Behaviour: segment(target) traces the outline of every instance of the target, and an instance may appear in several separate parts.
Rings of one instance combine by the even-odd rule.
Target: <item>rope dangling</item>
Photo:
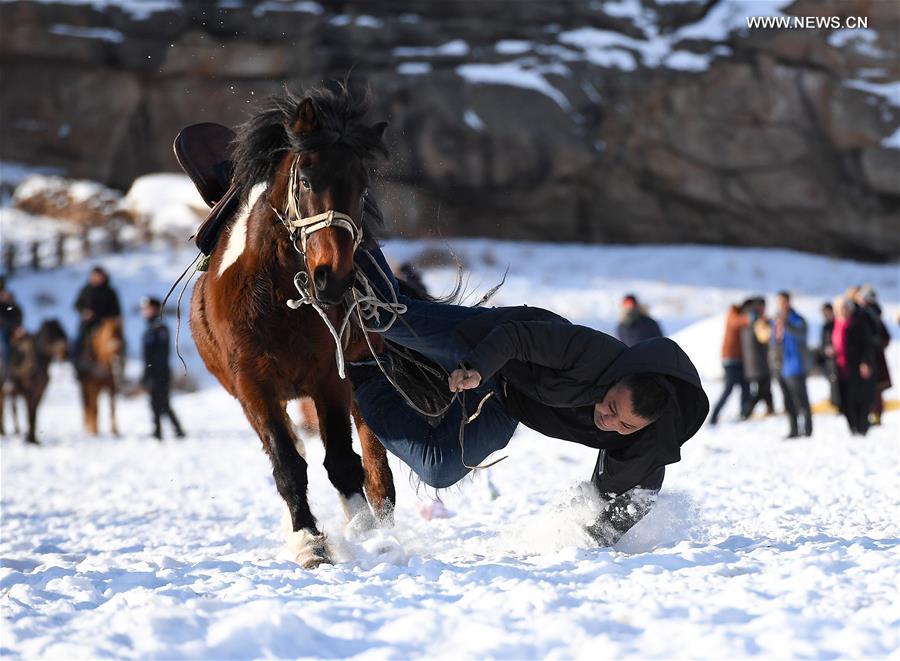
[[[480,400],[475,412],[467,417],[465,406],[465,398],[464,393],[458,393],[460,403],[463,413],[459,428],[458,437],[461,455],[461,461],[465,467],[471,470],[483,470],[494,466],[509,457],[505,455],[487,464],[483,464],[469,465],[465,460],[464,439],[465,427],[479,417],[486,402],[494,395],[494,391],[490,391]]]

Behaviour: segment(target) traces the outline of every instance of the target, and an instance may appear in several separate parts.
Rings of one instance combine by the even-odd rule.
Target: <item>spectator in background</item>
[[[657,322],[647,314],[645,306],[641,305],[633,294],[628,294],[622,300],[619,323],[616,330],[617,337],[628,346],[632,346],[644,340],[664,336]]]
[[[170,406],[170,369],[169,364],[170,342],[169,332],[160,314],[161,302],[154,298],[144,298],[141,302],[141,314],[148,323],[143,335],[143,349],[144,371],[142,383],[149,394],[154,424],[154,437],[162,441],[162,432],[161,421],[163,416],[168,416],[178,439],[185,436],[179,421]]]
[[[91,360],[89,343],[85,341],[105,319],[121,316],[121,309],[118,296],[111,286],[108,274],[102,267],[96,266],[90,270],[87,283],[80,291],[74,305],[80,317],[80,322],[77,334],[73,344],[72,358],[76,365],[76,369],[80,371],[89,366]]]
[[[873,341],[874,357],[874,389],[873,400],[870,412],[870,425],[880,425],[884,407],[883,392],[892,386],[885,352],[890,342],[890,334],[882,319],[882,311],[877,299],[877,292],[870,286],[864,286],[860,293],[864,311],[868,314],[871,325],[874,329]]]
[[[833,406],[840,409],[840,390],[835,359],[835,354],[833,344],[833,334],[835,322],[835,315],[832,303],[825,302],[822,307],[823,322],[817,356],[817,361],[830,385],[830,401]]]
[[[776,298],[777,313],[772,323],[772,336],[770,352],[773,367],[783,394],[790,425],[788,439],[800,437],[798,417],[802,415],[804,420],[803,435],[809,437],[812,433],[812,415],[807,392],[806,379],[808,371],[807,326],[805,319],[792,308],[790,294],[786,291],[781,291]]]
[[[760,401],[765,402],[768,415],[775,413],[771,388],[771,374],[768,355],[771,332],[765,310],[765,300],[762,296],[747,300],[742,307],[746,311],[748,324],[741,329],[741,346],[744,368],[744,375],[750,386],[751,395],[742,413],[742,418],[749,418]]]
[[[717,424],[720,413],[735,386],[739,386],[741,391],[740,410],[743,415],[750,401],[750,389],[744,374],[744,367],[741,343],[742,330],[750,324],[742,306],[732,305],[727,315],[721,355],[725,374],[725,382],[724,389],[714,408],[709,423],[713,425]]]
[[[9,362],[11,342],[14,333],[22,324],[23,317],[21,309],[11,291],[6,288],[6,277],[0,276],[0,388],[5,379]]]
[[[868,322],[865,318],[866,313],[853,304],[851,298],[839,297],[834,301],[835,319],[832,340],[839,382],[841,410],[847,419],[852,435],[866,435],[869,426],[868,417],[873,395],[873,362],[875,350]]]

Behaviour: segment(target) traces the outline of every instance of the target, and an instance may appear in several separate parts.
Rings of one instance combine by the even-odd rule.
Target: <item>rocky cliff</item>
[[[407,2],[278,1],[72,0],[68,3],[18,1],[1,3],[0,159],[60,167],[68,174],[126,188],[139,173],[176,169],[170,142],[181,126],[201,120],[237,124],[283,83],[307,84],[352,73],[368,81],[375,93],[374,119],[388,119],[392,158],[379,169],[382,205],[399,233],[492,236],[541,240],[656,243],[687,242],[786,247],[868,259],[900,257],[900,9],[892,0],[638,0],[586,1],[414,0]],[[748,29],[746,16],[839,17],[841,27]],[[847,29],[846,17],[867,19],[867,29]]]

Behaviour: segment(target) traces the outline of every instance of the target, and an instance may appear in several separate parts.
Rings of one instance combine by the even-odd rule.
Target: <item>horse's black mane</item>
[[[381,138],[382,130],[362,122],[370,106],[370,95],[367,89],[363,94],[352,94],[347,83],[338,82],[328,86],[313,87],[303,90],[286,88],[282,94],[272,97],[258,113],[236,129],[236,137],[231,146],[231,159],[234,165],[233,181],[239,186],[241,196],[245,199],[251,188],[259,182],[271,182],[284,152],[303,152],[337,144],[345,145],[365,159],[379,155],[387,157],[388,151]],[[310,135],[297,135],[288,129],[296,121],[299,105],[306,98],[310,99],[315,109],[319,130]]]

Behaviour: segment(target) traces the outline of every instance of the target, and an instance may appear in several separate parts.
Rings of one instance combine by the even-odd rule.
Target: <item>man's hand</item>
[[[871,377],[872,373],[871,369],[869,365],[865,363],[860,363],[859,370],[860,376],[863,380],[867,380]]]
[[[456,369],[450,375],[448,379],[449,388],[451,392],[460,392],[478,387],[482,381],[481,376],[478,371],[472,370]]]

